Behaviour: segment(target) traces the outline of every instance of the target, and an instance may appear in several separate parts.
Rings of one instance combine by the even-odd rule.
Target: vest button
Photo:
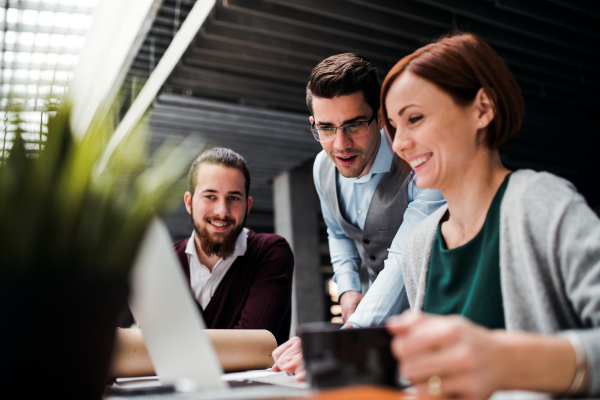
[[[368,258],[370,258],[370,260],[375,261],[376,260],[376,256],[374,255],[372,255]]]
[[[367,239],[363,239],[363,243],[367,245],[371,242]]]

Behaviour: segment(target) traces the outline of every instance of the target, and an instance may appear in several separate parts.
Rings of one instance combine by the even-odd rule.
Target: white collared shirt
[[[234,252],[228,259],[219,259],[211,271],[204,265],[200,263],[195,246],[195,232],[193,232],[186,246],[185,251],[187,255],[190,268],[190,280],[192,292],[204,311],[206,308],[220,283],[237,257],[245,254],[247,247],[248,228],[244,228],[237,237]]]

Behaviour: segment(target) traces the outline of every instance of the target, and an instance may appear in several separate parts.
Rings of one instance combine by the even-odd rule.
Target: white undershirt
[[[237,237],[234,252],[228,259],[219,259],[212,269],[212,272],[204,265],[200,263],[195,246],[195,232],[193,232],[186,246],[185,251],[187,255],[190,268],[190,280],[192,292],[204,311],[208,305],[218,286],[237,257],[245,254],[247,247],[248,228],[244,228]]]

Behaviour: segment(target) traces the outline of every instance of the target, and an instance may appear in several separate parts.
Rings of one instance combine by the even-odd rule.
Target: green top
[[[500,207],[509,179],[510,174],[508,174],[496,194],[488,211],[485,222],[479,233],[469,242],[457,248],[448,250],[441,232],[441,222],[438,227],[432,249],[424,305],[424,311],[428,313],[444,315],[456,314],[464,316],[473,322],[491,329],[505,329],[505,324],[500,277],[499,255]]]

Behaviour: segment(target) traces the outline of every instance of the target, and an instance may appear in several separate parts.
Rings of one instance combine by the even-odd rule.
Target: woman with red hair
[[[475,35],[463,34],[446,38],[422,48],[398,62],[385,79],[382,88],[382,117],[393,139],[393,150],[416,172],[419,188],[440,189],[448,203],[420,224],[408,238],[404,248],[403,272],[412,311],[390,320],[387,327],[394,335],[392,350],[399,360],[402,374],[413,382],[420,393],[487,399],[495,390],[528,390],[567,394],[600,394],[600,221],[571,183],[548,173],[525,170],[511,171],[502,164],[499,151],[518,131],[524,111],[524,102],[515,79],[499,56],[482,40]]]

